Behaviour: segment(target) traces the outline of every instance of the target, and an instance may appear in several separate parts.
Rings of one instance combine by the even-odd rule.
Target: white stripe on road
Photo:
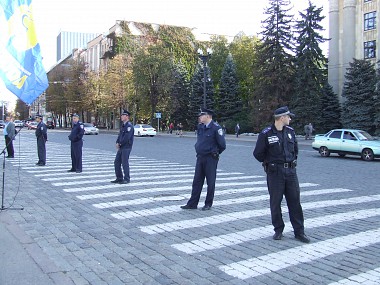
[[[153,225],[140,227],[141,231],[150,234],[154,234],[184,229],[200,227],[234,221],[244,219],[267,215],[271,214],[269,208],[265,208],[267,209],[252,210],[230,213],[199,218],[159,224],[155,224]],[[380,195],[372,195],[370,196],[363,196],[345,199],[317,201],[305,203],[302,206],[303,209],[314,209],[328,207],[332,207],[342,205],[346,205],[378,201],[380,200]],[[121,213],[110,214],[118,219],[125,219]],[[287,209],[283,209],[283,212],[287,212]]]
[[[134,205],[150,203],[155,202],[154,196],[147,198],[141,198],[133,200],[128,200],[108,202],[103,203],[93,204],[96,208],[100,208],[100,209],[116,207]],[[218,206],[249,203],[252,202],[267,200],[269,198],[268,195],[259,195],[261,196],[249,197],[234,198],[218,201],[216,201],[214,205]],[[348,192],[353,191],[348,189],[335,188],[333,189],[326,189],[310,191],[303,193],[303,196],[310,196],[326,194]],[[219,191],[218,194],[221,195],[227,195],[232,193],[228,190],[224,191]],[[143,212],[144,214],[148,214],[150,210],[144,209]],[[260,191],[268,189],[265,187],[259,187]],[[206,196],[206,192],[201,195],[202,198]],[[176,211],[180,211],[181,209],[178,205]],[[247,191],[248,189],[253,192],[253,188],[246,188]],[[152,209],[155,214],[157,213],[156,209]],[[168,212],[163,210],[162,214]],[[165,209],[165,207],[159,207],[162,209]],[[168,209],[172,209],[169,205]],[[138,203],[139,200],[142,203]],[[186,199],[186,197],[183,198]]]
[[[114,177],[115,175],[114,170],[112,173],[108,174],[104,174],[100,175],[98,172],[96,175],[77,176],[59,177],[41,179],[44,181],[51,181],[72,180],[87,179],[94,178],[98,178],[99,176],[106,177]],[[151,175],[145,179],[153,180],[151,179],[166,179],[182,177],[193,177],[195,173],[189,173],[189,171],[183,172],[181,173],[183,174],[178,174],[177,175],[178,171],[171,170],[171,174],[167,175],[155,176]],[[243,173],[235,172],[231,173],[218,173],[218,176],[235,175],[243,175]],[[138,173],[141,178],[142,176],[141,172],[136,172]],[[148,174],[152,174],[150,173],[145,173]],[[162,172],[157,172],[160,173]]]
[[[63,189],[63,191],[68,192],[77,192],[92,191],[108,189],[113,188],[129,188],[135,186],[140,186],[140,185],[136,183],[133,183],[129,184],[118,184],[94,186],[85,187],[73,188],[67,188]],[[247,182],[236,182],[218,183],[217,182],[216,187],[227,187],[231,186],[233,187],[241,185],[247,185],[266,184],[266,181],[251,181]],[[192,179],[189,179],[180,181],[181,183],[185,183],[186,182],[187,184],[193,181]],[[177,188],[175,187],[169,187],[171,188],[166,187],[164,191],[172,191],[170,190]],[[160,188],[151,188],[154,190],[148,189],[149,191],[147,192],[152,192],[156,191],[153,189],[162,189]],[[147,193],[143,188],[141,193]],[[179,181],[171,181],[174,183],[179,183]],[[186,186],[188,190],[189,188],[190,190],[191,186]],[[143,186],[148,185],[147,183],[143,183]],[[221,181],[222,178],[217,179]]]
[[[167,187],[161,188],[142,189],[125,191],[119,191],[104,193],[94,194],[90,194],[77,196],[78,199],[83,200],[91,199],[106,198],[117,197],[121,196],[139,194],[143,193],[156,192],[163,192],[183,190],[188,190],[191,188],[188,186],[182,186],[178,187],[173,187],[169,189]],[[219,190],[215,192],[215,196],[232,194],[250,192],[267,190],[267,187],[252,187],[248,188],[240,188],[224,190]],[[308,187],[319,186],[319,184],[307,183],[301,183],[299,187]],[[229,182],[227,186],[238,186],[235,184],[231,185]],[[224,184],[217,184],[218,187],[225,186]],[[207,186],[203,187],[206,188]]]
[[[188,242],[170,245],[173,247],[188,254],[200,253],[209,250],[213,250],[240,244],[245,242],[257,240],[271,236],[273,233],[273,225],[261,227],[232,233],[194,240]],[[309,229],[345,222],[356,220],[363,219],[380,215],[380,209],[374,208],[375,209],[370,209],[346,212],[323,216],[315,218],[312,218],[305,220],[305,227]],[[284,233],[292,232],[292,226],[288,221],[285,225]]]
[[[379,242],[380,228],[374,230],[370,230],[362,232],[334,238],[310,244],[307,244],[293,248],[241,261],[219,266],[219,269],[229,275],[243,280],[263,275],[269,273],[276,272],[283,269],[303,263],[307,263],[318,259],[325,258],[332,255],[345,252],[356,249],[369,246]]]
[[[184,179],[182,180],[177,180],[155,181],[150,181],[134,182],[132,186],[139,186],[156,185],[160,185],[180,183],[188,183],[193,181],[193,179]],[[109,182],[109,180],[107,179],[102,179],[98,180],[94,180],[88,181],[89,180],[78,181],[68,182],[56,183],[52,183],[53,186],[67,186],[81,184],[87,184],[100,183]],[[243,180],[247,179],[258,178],[262,176],[241,176],[243,177],[239,177],[229,178],[231,177],[218,178],[219,181],[224,180]],[[84,179],[86,179],[86,177],[85,177],[80,176]],[[150,180],[152,178],[146,178]],[[140,181],[142,180],[141,178]]]
[[[341,280],[337,282],[330,283],[327,285],[356,285],[360,284],[367,285],[376,285],[380,284],[380,267],[355,275],[352,275],[345,279],[341,279]]]

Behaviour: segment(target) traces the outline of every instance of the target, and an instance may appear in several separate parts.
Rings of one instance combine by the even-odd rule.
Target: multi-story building
[[[329,38],[331,39],[329,43],[329,54],[328,79],[334,90],[341,97],[346,70],[353,58],[358,59],[367,59],[375,63],[379,57],[379,54],[376,47],[380,40],[380,34],[378,28],[378,19],[380,8],[380,0],[329,0]]]
[[[92,33],[87,33],[71,32],[61,31],[57,37],[57,62],[64,58],[68,55],[72,53],[73,49],[80,48],[86,48],[88,43],[98,36],[100,34]]]

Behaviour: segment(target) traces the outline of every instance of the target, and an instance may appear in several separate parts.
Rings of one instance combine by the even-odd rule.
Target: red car
[[[37,127],[38,123],[36,122],[30,122],[28,125],[28,130],[30,130],[34,129],[34,131]]]

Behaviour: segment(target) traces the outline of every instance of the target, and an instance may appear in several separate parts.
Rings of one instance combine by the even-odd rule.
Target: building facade
[[[377,45],[380,40],[380,34],[378,28],[378,22],[380,6],[380,0],[329,0],[329,54],[328,77],[329,82],[332,86],[334,91],[341,98],[342,91],[346,70],[353,58],[358,59],[366,59],[376,63],[379,56]]]
[[[88,43],[98,36],[98,34],[94,33],[87,33],[71,32],[61,31],[57,37],[57,62],[64,58],[68,55],[72,53],[73,49],[78,48],[86,48]]]

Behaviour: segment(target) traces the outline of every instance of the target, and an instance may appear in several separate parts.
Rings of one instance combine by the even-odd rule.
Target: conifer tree
[[[376,72],[373,64],[366,60],[362,60],[354,59],[349,65],[345,78],[342,95],[345,100],[343,104],[342,121],[343,126],[347,128],[362,129],[362,130],[371,131],[374,122],[375,114],[374,102],[376,81]]]
[[[253,106],[255,130],[260,129],[272,121],[273,110],[281,105],[285,105],[289,103],[293,89],[294,66],[293,47],[294,40],[292,34],[292,15],[289,14],[290,8],[288,8],[290,3],[288,0],[269,0],[269,6],[264,13],[268,16],[263,22],[262,43],[258,46],[257,57],[253,66],[254,88],[252,106]]]
[[[320,99],[321,104],[320,125],[319,129],[316,126],[316,132],[321,133],[325,133],[332,129],[341,128],[341,118],[340,120],[341,112],[341,106],[339,100],[338,95],[334,93],[331,85],[326,81],[322,90],[322,95]]]
[[[321,14],[323,8],[316,8],[309,0],[309,6],[304,13],[300,12],[301,19],[297,21],[296,28],[298,35],[296,49],[296,63],[295,86],[295,92],[291,102],[291,109],[297,116],[292,126],[299,130],[303,130],[303,126],[311,122],[316,129],[320,129],[321,101],[321,95],[327,75],[327,68],[326,70],[327,59],[320,48],[320,44],[326,41],[319,32],[324,30],[320,23],[325,18]]]
[[[228,119],[232,119],[241,111],[242,105],[241,100],[238,93],[238,81],[236,71],[236,67],[233,58],[231,54],[229,54],[224,65],[221,77],[219,91],[218,117],[222,122]]]

